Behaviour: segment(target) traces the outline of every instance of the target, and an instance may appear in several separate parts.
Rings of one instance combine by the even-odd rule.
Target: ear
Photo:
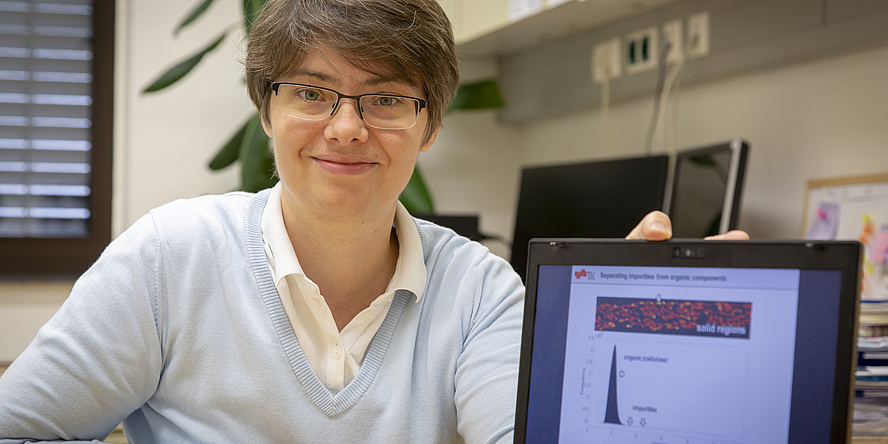
[[[260,120],[264,131],[269,138],[273,138],[273,134],[271,130],[271,123],[264,117],[260,116]]]
[[[429,150],[436,140],[437,138],[440,127],[436,127],[434,131],[429,139],[425,144],[420,147],[420,152],[425,152]]]

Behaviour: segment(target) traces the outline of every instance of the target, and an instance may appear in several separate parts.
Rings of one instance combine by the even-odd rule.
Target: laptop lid
[[[516,414],[515,442],[678,443],[735,444],[786,443],[845,443],[850,435],[851,401],[855,359],[861,248],[858,242],[750,241],[683,241],[653,242],[614,240],[536,239],[530,242],[526,301]]]

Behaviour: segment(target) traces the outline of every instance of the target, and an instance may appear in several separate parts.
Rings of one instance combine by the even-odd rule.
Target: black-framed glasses
[[[389,94],[378,94],[346,95],[331,89],[303,84],[287,82],[272,82],[271,87],[277,97],[277,108],[283,114],[300,119],[317,121],[329,118],[335,114],[343,98],[355,100],[358,105],[357,109],[360,117],[367,125],[377,129],[394,130],[411,128],[415,125],[422,109],[428,106],[428,100],[413,97]]]

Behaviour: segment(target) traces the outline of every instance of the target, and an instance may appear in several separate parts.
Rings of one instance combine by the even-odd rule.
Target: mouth
[[[347,175],[357,175],[362,174],[373,169],[378,164],[367,159],[338,157],[334,156],[319,156],[312,159],[324,170],[332,174]]]

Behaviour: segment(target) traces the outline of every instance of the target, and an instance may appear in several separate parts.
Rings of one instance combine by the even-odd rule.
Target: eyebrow
[[[374,73],[371,73],[373,77],[360,83],[362,87],[368,87],[394,83],[397,84],[402,84],[411,87],[418,88],[419,86],[413,82],[390,75],[382,75]],[[335,83],[336,79],[332,76],[322,72],[305,69],[298,69],[290,74],[292,76],[304,76],[313,78],[324,82]]]

